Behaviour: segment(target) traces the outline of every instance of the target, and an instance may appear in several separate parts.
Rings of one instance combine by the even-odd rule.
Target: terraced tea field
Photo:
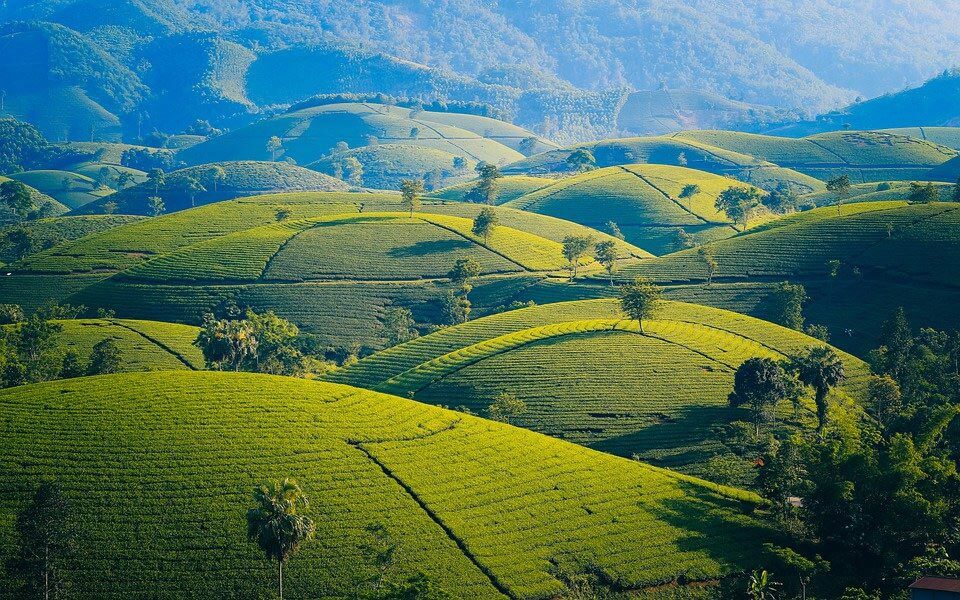
[[[0,501],[0,554],[5,559],[11,550],[13,513],[26,500],[33,481],[56,476],[77,516],[79,552],[64,576],[77,597],[124,598],[148,588],[157,597],[211,596],[224,592],[224,581],[236,597],[255,597],[271,589],[271,567],[247,541],[242,523],[252,485],[287,476],[296,477],[309,496],[318,537],[286,565],[286,591],[290,597],[342,596],[354,591],[375,569],[361,548],[374,542],[367,528],[381,523],[399,547],[391,581],[421,570],[454,597],[535,599],[557,596],[564,587],[553,575],[555,566],[575,571],[590,566],[621,587],[639,588],[676,581],[707,581],[763,562],[760,544],[773,538],[760,520],[743,512],[760,502],[753,494],[715,485],[529,432],[395,397],[343,386],[268,376],[227,373],[184,372],[118,375],[51,382],[0,392],[0,483],[7,492]]]
[[[89,216],[68,216],[48,218],[0,228],[0,237],[4,236],[10,231],[16,228],[21,228],[27,231],[34,241],[34,252],[65,242],[141,220],[141,217],[126,215],[91,215]],[[8,246],[0,250],[0,260],[11,263],[16,258],[13,254],[13,249]]]
[[[498,393],[515,393],[529,408],[514,424],[624,456],[639,455],[642,459],[698,472],[709,457],[725,451],[716,433],[717,427],[735,420],[750,420],[745,409],[729,409],[727,399],[737,366],[750,357],[785,358],[822,343],[800,333],[732,312],[684,303],[665,302],[641,334],[635,321],[626,321],[614,299],[543,305],[485,318],[443,330],[384,351],[328,376],[330,380],[411,397],[432,404],[461,406],[482,415]],[[845,391],[855,397],[863,397],[868,369],[863,362],[844,354],[848,375]],[[808,413],[795,424],[810,422]]]
[[[539,190],[556,182],[556,180],[547,178],[515,175],[503,177],[497,180],[497,196],[495,204],[500,205],[505,204],[526,194]],[[461,202],[467,201],[467,195],[476,185],[475,181],[450,186],[433,192],[429,196],[440,200]]]
[[[56,322],[63,328],[56,338],[62,342],[65,349],[77,351],[83,361],[88,360],[94,346],[105,339],[114,339],[122,354],[121,371],[161,371],[191,369],[196,370],[204,368],[204,359],[199,349],[193,345],[199,331],[196,327],[160,322],[117,319],[71,319]]]

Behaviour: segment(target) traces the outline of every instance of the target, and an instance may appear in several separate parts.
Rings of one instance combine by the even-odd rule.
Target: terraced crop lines
[[[242,520],[253,484],[286,476],[296,477],[308,493],[319,534],[288,564],[287,590],[291,597],[340,597],[353,593],[375,570],[361,548],[372,540],[364,528],[382,523],[399,547],[391,579],[423,571],[455,598],[538,600],[556,596],[564,586],[553,577],[554,563],[576,570],[592,565],[623,586],[640,588],[683,578],[711,580],[763,562],[761,543],[771,539],[771,531],[743,511],[762,502],[754,495],[589,450],[526,431],[394,397],[331,384],[259,375],[184,371],[176,373],[130,374],[49,382],[0,392],[0,483],[7,492],[0,497],[0,554],[6,559],[13,545],[13,515],[31,494],[33,482],[55,476],[70,502],[78,525],[78,552],[64,574],[76,597],[116,600],[145,592],[160,598],[213,597],[226,592],[238,597],[257,597],[271,588],[273,567],[246,541]]]

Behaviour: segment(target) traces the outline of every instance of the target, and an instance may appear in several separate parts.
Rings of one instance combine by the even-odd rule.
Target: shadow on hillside
[[[388,255],[393,258],[402,258],[448,253],[462,250],[466,250],[472,247],[472,243],[465,240],[432,240],[428,241],[421,241],[409,246],[394,248],[389,251]]]
[[[628,433],[603,440],[591,445],[594,449],[627,457],[638,455],[641,460],[660,466],[675,467],[704,461],[720,451],[719,429],[733,421],[750,418],[746,413],[723,406],[689,406],[659,414],[650,415],[655,421]]]

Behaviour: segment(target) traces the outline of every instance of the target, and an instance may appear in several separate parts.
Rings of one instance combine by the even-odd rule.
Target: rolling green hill
[[[667,134],[686,129],[735,129],[755,127],[764,122],[776,122],[787,117],[772,107],[735,101],[717,94],[694,89],[675,90],[669,89],[633,91],[626,98],[617,115],[617,126],[623,134],[651,136]]]
[[[888,133],[913,137],[929,141],[933,143],[955,149],[960,151],[960,126],[944,127],[935,127],[926,126],[922,127],[906,127],[882,130]]]
[[[305,108],[278,115],[242,128],[181,151],[178,156],[190,164],[242,160],[260,160],[272,156],[265,146],[272,136],[280,137],[284,144],[277,156],[283,158],[292,158],[299,164],[314,163],[334,151],[339,141],[354,149],[372,146],[371,137],[384,144],[406,144],[439,150],[474,161],[484,161],[496,164],[510,162],[522,158],[522,154],[494,140],[459,127],[428,121],[411,114],[411,109],[372,103],[342,103]]]
[[[476,162],[467,158],[459,167],[458,157],[445,150],[405,143],[393,143],[340,151],[307,166],[330,176],[346,179],[350,176],[346,167],[348,159],[357,159],[362,166],[362,185],[368,188],[387,190],[398,190],[403,179],[423,179],[431,186],[440,186],[458,183],[475,176]]]
[[[554,183],[554,179],[538,177],[518,176],[506,176],[497,180],[498,195],[495,203],[501,205],[516,199],[526,194],[543,188]],[[440,200],[461,202],[466,200],[466,195],[476,186],[476,181],[470,181],[431,192],[430,196]]]
[[[29,232],[34,241],[35,253],[52,247],[57,244],[74,240],[84,236],[103,231],[122,225],[138,221],[139,217],[124,215],[93,215],[89,216],[67,216],[48,218],[0,228],[0,239],[13,228],[22,228]],[[0,250],[0,261],[9,263],[13,261],[12,248],[5,247]]]
[[[49,299],[112,309],[125,317],[196,323],[203,312],[229,301],[263,310],[272,309],[333,344],[361,343],[375,347],[384,344],[379,320],[390,303],[410,307],[421,323],[437,322],[440,299],[448,287],[447,274],[457,259],[469,255],[482,263],[486,274],[476,282],[475,310],[488,310],[511,301],[503,299],[563,268],[560,242],[566,235],[592,235],[597,240],[614,238],[573,223],[503,207],[496,208],[501,224],[486,243],[470,234],[471,220],[483,207],[471,204],[428,205],[412,220],[404,213],[376,214],[398,210],[399,195],[344,193],[272,194],[213,204],[120,227],[63,244],[8,267],[13,274],[0,280],[0,301],[41,303]],[[617,241],[620,256],[627,261],[651,256],[639,248]],[[275,213],[283,208],[291,214],[279,223]]]
[[[622,278],[644,275],[671,286],[676,297],[766,317],[771,316],[769,281],[793,280],[804,283],[812,299],[806,311],[811,322],[829,325],[836,345],[861,353],[875,345],[880,324],[900,305],[916,325],[952,329],[960,324],[952,307],[960,293],[960,246],[957,235],[960,206],[954,203],[913,204],[902,202],[874,202],[842,206],[842,217],[833,206],[787,216],[734,237],[710,243],[718,265],[713,286],[705,288],[706,267],[697,250],[688,250],[623,268]],[[831,261],[840,261],[836,276],[831,276]]]
[[[195,370],[204,368],[203,354],[193,344],[199,329],[191,326],[159,322],[116,319],[105,319],[75,319],[56,321],[63,328],[57,337],[63,344],[64,349],[76,351],[84,362],[88,360],[94,346],[105,339],[113,339],[122,353],[121,372],[148,371]]]
[[[394,574],[398,581],[422,570],[442,588],[463,598],[550,598],[564,591],[554,568],[577,572],[588,567],[618,587],[637,589],[666,583],[708,581],[764,562],[760,544],[773,536],[758,518],[743,513],[760,502],[755,496],[518,429],[391,396],[333,384],[250,374],[180,372],[105,376],[39,384],[0,393],[0,435],[9,442],[0,453],[0,482],[8,491],[0,502],[0,547],[5,558],[11,546],[12,515],[27,498],[34,481],[55,477],[72,505],[79,530],[77,560],[64,574],[77,597],[122,598],[149,585],[152,596],[163,599],[231,593],[238,597],[255,597],[269,590],[272,566],[247,542],[242,522],[254,484],[295,476],[308,495],[318,534],[287,566],[286,592],[293,598],[317,593],[339,597],[353,592],[374,570],[361,548],[375,541],[368,529],[381,524],[398,547]],[[107,581],[103,576],[105,565],[122,564]]]
[[[40,207],[46,206],[46,210],[50,216],[58,216],[68,212],[69,208],[55,199],[26,184],[35,206]],[[19,222],[19,217],[5,204],[0,207],[0,224],[5,225]],[[11,179],[0,175],[0,184]]]
[[[150,197],[157,196],[162,198],[167,213],[234,198],[261,194],[300,191],[345,191],[349,187],[343,182],[315,171],[281,162],[253,162],[241,161],[203,165],[181,169],[166,175],[164,185],[158,187],[152,182],[145,182],[81,207],[76,212],[80,214],[94,214],[103,212],[105,203],[110,202],[115,203],[117,213],[145,215],[151,214]],[[202,187],[191,193],[189,185],[191,180],[196,182]],[[222,170],[222,178],[217,178],[218,168]]]
[[[508,165],[503,172],[510,174],[542,174],[554,172],[569,172],[570,167],[565,161],[576,149],[585,148],[594,155],[598,167],[638,164],[653,164],[683,166],[720,175],[730,176],[770,190],[783,186],[791,187],[801,193],[822,190],[825,184],[814,177],[764,161],[750,155],[711,146],[697,141],[672,136],[628,138],[605,140],[542,153]]]
[[[750,420],[745,409],[730,409],[727,401],[736,367],[748,358],[758,356],[781,358],[820,343],[802,334],[760,320],[712,308],[676,302],[665,302],[640,333],[635,322],[626,320],[614,299],[543,305],[479,319],[385,350],[328,376],[330,380],[415,398],[431,404],[457,404],[482,415],[498,393],[512,393],[527,404],[527,413],[514,420],[517,425],[605,451],[693,472],[710,479],[708,457],[727,452],[716,428],[735,420]],[[848,379],[844,389],[855,396],[863,395],[868,369],[860,360],[845,354]],[[809,414],[794,424],[809,421]]]
[[[866,131],[847,131],[818,134],[805,138],[788,138],[724,131],[692,131],[675,134],[675,138],[689,140],[748,155],[825,180],[846,173],[856,182],[921,179],[932,169],[956,156],[956,150],[924,140],[889,133]]]
[[[700,242],[735,234],[731,221],[714,207],[717,195],[740,182],[709,173],[681,167],[647,164],[603,168],[563,179],[511,201],[507,206],[577,222],[596,229],[604,229],[608,220],[617,223],[628,241],[659,255],[674,250],[677,229],[682,228]],[[686,185],[698,185],[701,191],[691,198],[681,199],[680,194]]]
[[[5,112],[35,125],[51,140],[89,139],[93,136],[103,139],[119,139],[121,133],[119,115],[129,112],[142,100],[146,90],[137,75],[87,38],[68,28],[50,23],[13,22],[0,25],[0,43],[4,49],[0,62],[0,80],[6,82]]]
[[[852,185],[848,197],[844,198],[845,203],[855,202],[857,203],[878,201],[905,200],[909,199],[912,182],[892,181],[888,182],[857,184]],[[804,195],[800,198],[801,203],[811,203],[817,206],[823,206],[837,203],[836,193],[825,190]],[[938,189],[942,200],[949,200],[952,193],[952,185],[942,182],[932,182]]]
[[[15,179],[40,191],[44,194],[53,198],[70,209],[77,209],[97,200],[113,194],[115,190],[108,187],[100,187],[98,183],[88,176],[77,172],[58,170],[38,170],[12,174],[8,177]]]

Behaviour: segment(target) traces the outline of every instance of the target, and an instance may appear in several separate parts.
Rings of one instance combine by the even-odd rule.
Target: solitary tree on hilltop
[[[850,193],[851,189],[851,182],[849,176],[845,174],[828,181],[826,187],[828,191],[833,192],[836,198],[836,202],[839,216],[841,213],[843,203]]]
[[[636,279],[630,284],[622,287],[620,293],[620,301],[623,312],[638,323],[640,331],[643,334],[643,320],[651,318],[662,299],[662,289],[647,279],[641,277]]]
[[[182,190],[189,196],[191,207],[195,207],[195,201],[197,193],[207,192],[207,190],[197,178],[188,175],[184,177],[181,183]]]
[[[760,204],[761,194],[755,187],[735,186],[726,189],[716,199],[715,206],[718,210],[723,211],[735,224],[740,223],[742,227],[742,232],[746,230],[748,218],[752,210]]]
[[[70,509],[60,487],[56,483],[44,482],[39,485],[30,502],[17,516],[15,527],[19,537],[17,552],[8,565],[10,573],[14,578],[24,580],[26,596],[47,599],[61,597],[64,583],[62,576],[64,563],[73,552],[75,536],[69,520]]]
[[[613,285],[613,278],[612,274],[616,263],[617,257],[616,243],[612,240],[606,240],[595,245],[595,259],[604,267],[607,272],[609,277],[610,285]]]
[[[165,204],[162,198],[158,196],[152,196],[147,199],[148,205],[148,209],[152,217],[153,216],[158,216],[162,214],[165,210]]]
[[[423,179],[403,179],[401,183],[402,205],[409,209],[411,219],[414,212],[419,210],[421,204],[420,197],[425,192]]]
[[[219,184],[225,182],[227,178],[227,174],[224,168],[219,165],[213,165],[208,169],[207,174],[208,179],[212,184],[213,189],[216,194]]]
[[[306,541],[313,538],[315,534],[315,524],[310,518],[300,513],[308,508],[308,500],[295,479],[287,478],[281,483],[274,482],[254,488],[253,496],[256,506],[247,511],[247,535],[250,542],[256,542],[269,560],[276,560],[278,565],[278,590],[280,600],[283,598],[283,565],[299,548]]]
[[[499,218],[496,212],[491,207],[484,207],[477,215],[474,219],[472,229],[472,233],[483,238],[486,245],[490,236],[499,223]]]
[[[718,264],[712,247],[708,246],[700,246],[697,253],[702,262],[703,262],[707,272],[706,286],[710,288],[714,276],[718,268]]]
[[[282,147],[282,140],[277,136],[273,136],[269,138],[266,144],[266,148],[269,153],[271,157],[271,161],[276,161],[278,153]]]
[[[779,363],[769,358],[750,358],[739,366],[735,374],[734,388],[728,397],[730,406],[736,408],[742,406],[748,406],[753,412],[756,436],[759,436],[762,422],[767,418],[768,411],[774,411],[777,404],[787,396],[790,388],[788,375]]]
[[[500,169],[496,165],[484,162],[482,162],[477,165],[476,169],[479,179],[475,186],[466,194],[465,199],[473,203],[495,204],[498,195],[497,180],[503,177]]]
[[[838,355],[830,348],[826,346],[810,348],[806,353],[793,359],[791,366],[802,383],[814,388],[818,420],[817,433],[821,435],[826,424],[828,411],[828,394],[832,388],[842,383],[845,378],[844,366]]]
[[[580,259],[588,252],[593,245],[593,238],[590,236],[570,236],[563,237],[562,244],[563,257],[568,261],[568,268],[572,279],[576,279],[578,273],[579,263]]]
[[[695,196],[701,192],[701,187],[697,184],[688,184],[684,186],[679,195],[680,200],[687,200],[687,205],[688,211],[690,208],[690,200]]]

